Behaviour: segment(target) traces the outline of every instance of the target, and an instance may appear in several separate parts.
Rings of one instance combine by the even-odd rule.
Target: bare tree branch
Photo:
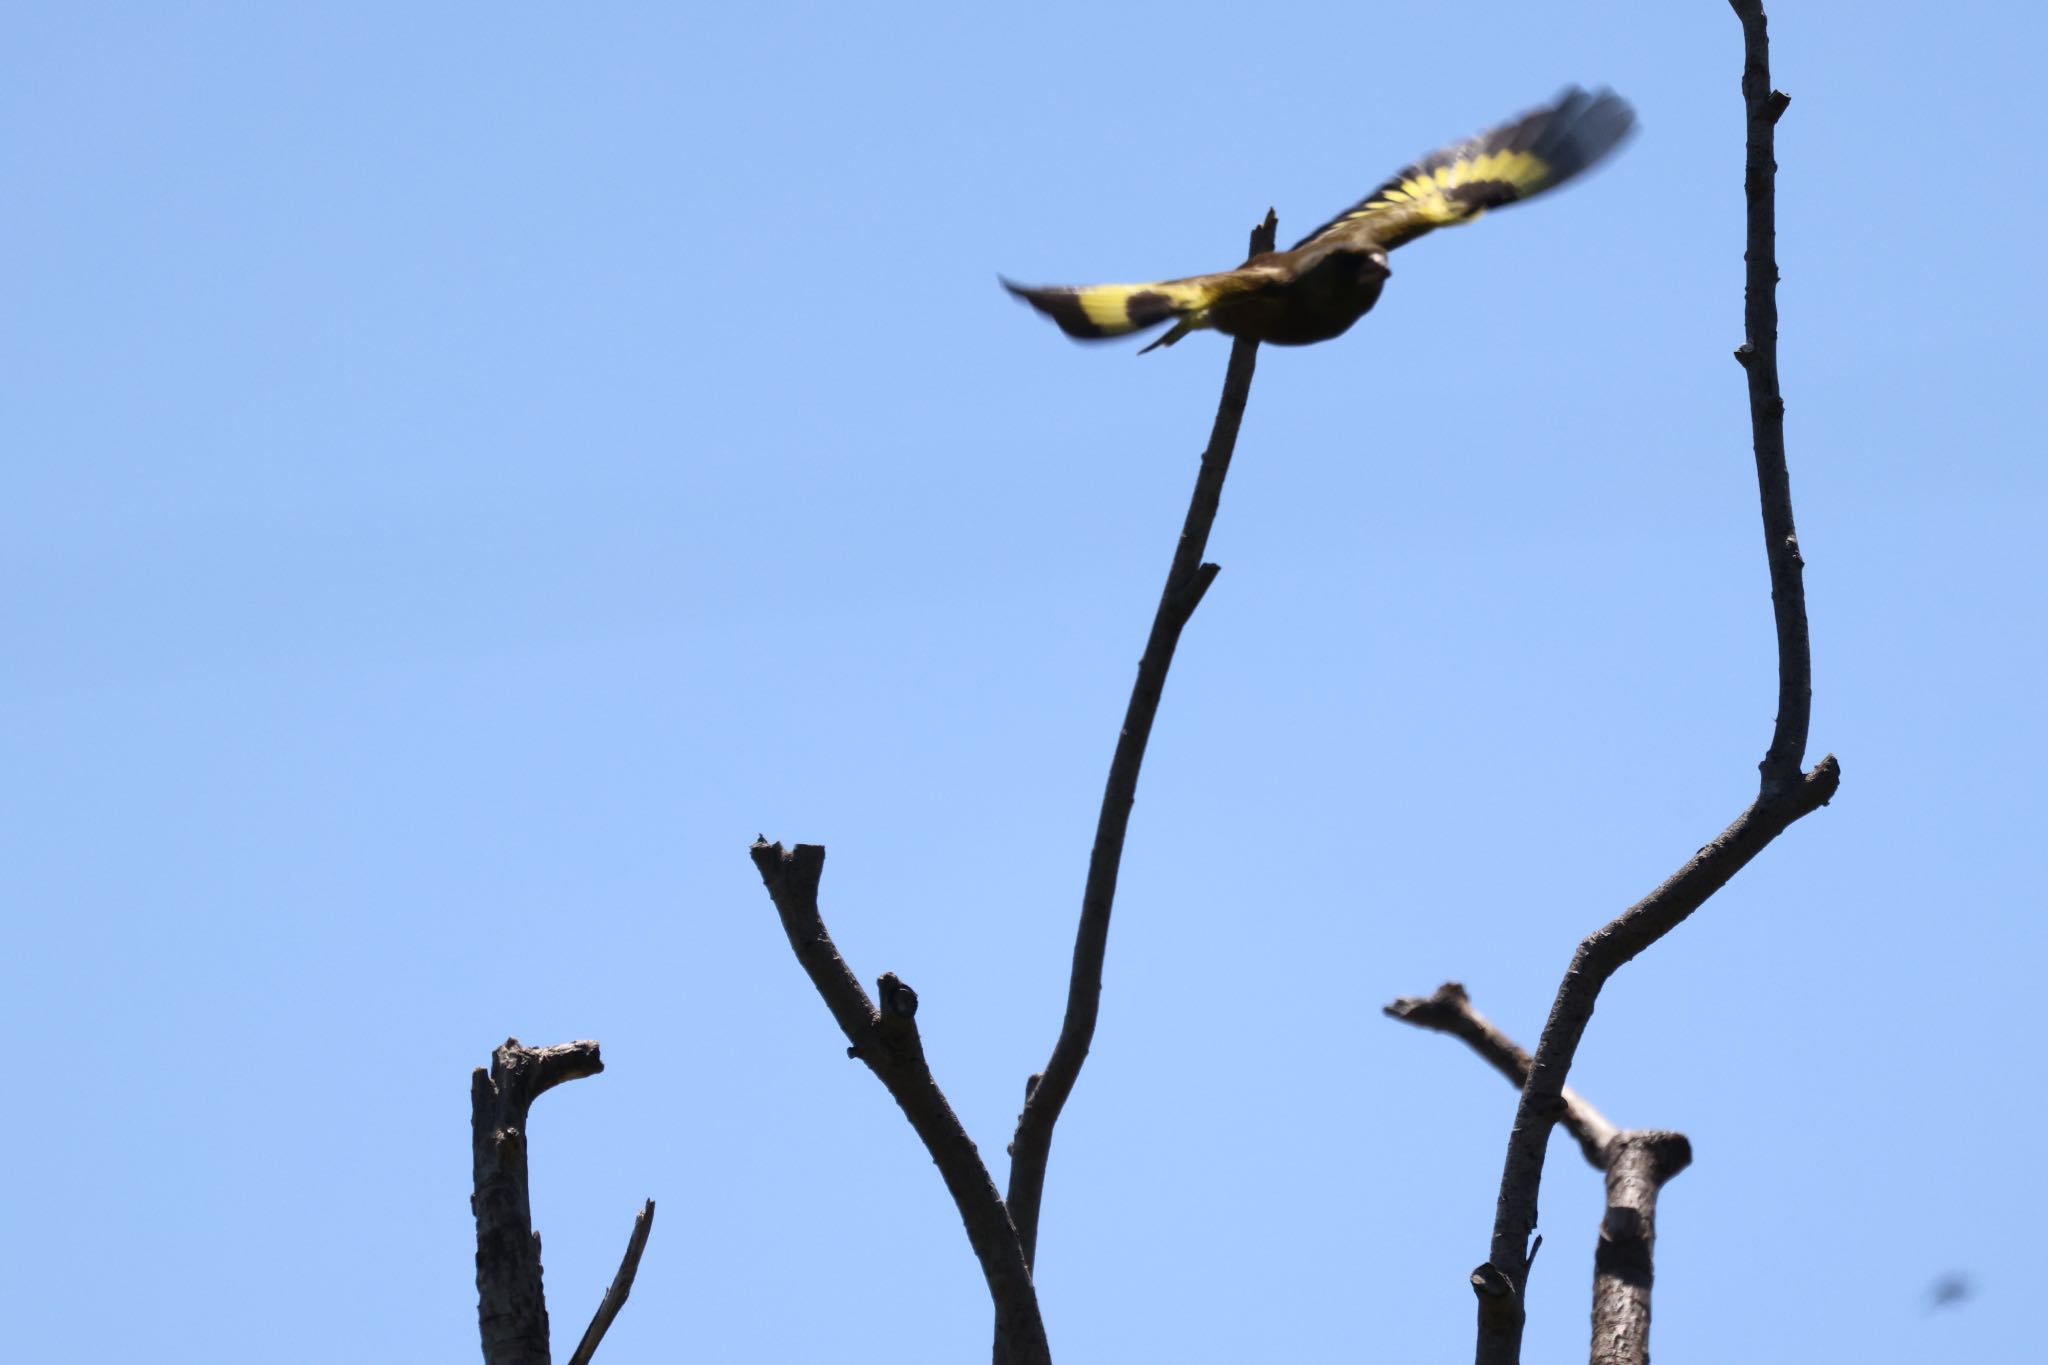
[[[1530,1077],[1518,1104],[1505,1163],[1488,1266],[1515,1289],[1507,1305],[1494,1295],[1482,1299],[1478,1365],[1509,1365],[1518,1360],[1528,1256],[1523,1250],[1536,1226],[1541,1174],[1551,1125],[1563,1117],[1562,1088],[1600,990],[1615,972],[1683,921],[1795,820],[1828,803],[1839,783],[1839,766],[1829,755],[1793,789],[1772,801],[1759,800],[1661,886],[1581,943],[1563,979],[1532,1062]]]
[[[1462,983],[1446,982],[1428,997],[1403,997],[1382,1008],[1385,1015],[1418,1027],[1445,1033],[1463,1040],[1519,1091],[1526,1085],[1532,1060],[1528,1054],[1473,1006]],[[1589,1164],[1601,1171],[1607,1170],[1607,1148],[1617,1131],[1613,1124],[1570,1086],[1562,1088],[1562,1123],[1578,1142]]]
[[[1661,1187],[1692,1162],[1690,1143],[1682,1133],[1648,1130],[1629,1130],[1619,1133],[1609,1147],[1610,1158],[1606,1174],[1607,1205],[1596,1250],[1591,1365],[1648,1365],[1656,1206]]]
[[[1798,785],[1808,738],[1811,703],[1811,658],[1803,585],[1803,563],[1793,516],[1784,438],[1784,405],[1779,382],[1777,287],[1779,275],[1775,254],[1775,126],[1789,105],[1790,96],[1771,88],[1766,15],[1760,0],[1730,0],[1743,29],[1745,60],[1741,86],[1747,121],[1745,172],[1746,222],[1745,340],[1735,353],[1747,376],[1756,464],[1771,583],[1779,658],[1779,707],[1770,748],[1761,764],[1763,797],[1772,798]]]
[[[1011,1162],[1007,1203],[1028,1264],[1034,1262],[1042,1195],[1053,1130],[1090,1049],[1098,1016],[1107,938],[1125,840],[1143,758],[1179,637],[1220,568],[1201,559],[1218,509],[1255,368],[1257,341],[1239,339],[1233,343],[1217,414],[1129,701],[1107,778],[1089,864],[1070,977],[1069,994],[1060,1034],[1044,1071],[1031,1077],[1010,1148]],[[1250,236],[1250,255],[1274,250],[1278,220],[1271,211]]]
[[[603,1071],[598,1043],[588,1040],[537,1049],[524,1048],[512,1037],[494,1051],[490,1069],[476,1068],[472,1080],[473,1176],[472,1208],[477,1227],[477,1278],[480,1328],[485,1365],[549,1365],[549,1328],[542,1281],[541,1241],[532,1228],[526,1130],[531,1102],[556,1085]]]
[[[588,1365],[605,1335],[628,1299],[651,1230],[655,1208],[654,1200],[649,1199],[636,1216],[633,1229],[618,1271],[603,1296],[599,1306],[570,1360],[569,1365]]]
[[[936,1164],[960,1214],[989,1288],[1009,1365],[1050,1365],[1050,1354],[1026,1258],[1004,1203],[976,1148],[932,1076],[915,1022],[917,994],[891,972],[878,979],[879,1010],[838,952],[822,920],[817,898],[826,849],[800,843],[788,849],[762,840],[750,849],[796,956],[849,1041],[848,1055],[864,1061],[896,1100]]]
[[[1618,1130],[1570,1087],[1563,1088],[1564,1124],[1577,1138],[1589,1163],[1606,1174],[1607,1205],[1596,1255],[1591,1359],[1595,1365],[1647,1365],[1656,1201],[1662,1186],[1691,1163],[1690,1144],[1683,1134],[1657,1130]],[[1461,984],[1449,981],[1428,997],[1402,997],[1384,1008],[1383,1013],[1416,1026],[1451,1034],[1464,1040],[1520,1091],[1525,1085],[1532,1061],[1513,1041],[1474,1008]],[[1512,1288],[1491,1263],[1474,1272],[1474,1289],[1486,1302],[1512,1298]]]
[[[1745,344],[1736,354],[1749,376],[1753,437],[1779,647],[1779,706],[1770,749],[1762,763],[1759,797],[1725,830],[1646,898],[1582,942],[1567,969],[1537,1047],[1508,1144],[1488,1261],[1473,1275],[1479,1298],[1476,1358],[1480,1365],[1512,1365],[1519,1360],[1531,1236],[1537,1225],[1542,1166],[1551,1128],[1563,1115],[1562,1089],[1600,990],[1613,973],[1679,924],[1797,819],[1828,803],[1840,783],[1839,765],[1832,755],[1801,773],[1810,720],[1811,668],[1800,559],[1785,457],[1777,366],[1773,128],[1790,99],[1770,89],[1765,17],[1760,0],[1731,0],[1744,29],[1745,67],[1742,82],[1747,122],[1746,194],[1748,209]]]

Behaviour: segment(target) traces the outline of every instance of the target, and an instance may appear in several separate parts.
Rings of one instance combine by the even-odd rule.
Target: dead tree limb
[[[1648,1365],[1656,1207],[1662,1187],[1692,1162],[1690,1143],[1682,1133],[1655,1130],[1623,1130],[1609,1143],[1606,1176],[1607,1201],[1595,1255],[1591,1365]]]
[[[1594,1365],[1647,1365],[1656,1203],[1662,1186],[1691,1163],[1691,1148],[1684,1134],[1658,1130],[1617,1130],[1598,1110],[1569,1087],[1562,1089],[1563,1124],[1577,1139],[1589,1163],[1605,1173],[1607,1198],[1595,1260],[1591,1359]],[[1450,981],[1428,997],[1404,997],[1383,1008],[1383,1013],[1409,1024],[1459,1037],[1519,1090],[1525,1087],[1531,1066],[1531,1057],[1472,1006],[1462,985]]]
[[[1404,1023],[1460,1038],[1519,1091],[1526,1085],[1531,1065],[1531,1056],[1474,1007],[1461,983],[1447,981],[1428,997],[1401,997],[1383,1008],[1383,1013]],[[1589,1164],[1599,1171],[1607,1169],[1607,1148],[1617,1131],[1613,1124],[1570,1086],[1562,1088],[1562,1123],[1578,1142]]]
[[[1008,1199],[999,1194],[977,1150],[932,1077],[914,1024],[917,994],[891,973],[879,978],[879,1010],[832,944],[816,902],[825,853],[823,846],[756,842],[751,851],[795,953],[851,1045],[847,1052],[867,1063],[902,1108],[940,1170],[980,1262],[996,1309],[995,1358],[999,1365],[1049,1365],[1049,1350],[1030,1272],[1052,1130],[1087,1055],[1097,1019],[1110,913],[1140,767],[1179,636],[1220,569],[1202,560],[1248,397],[1258,343],[1239,339],[1233,345],[1215,423],[1135,682],[1107,780],[1088,872],[1063,1027],[1045,1071],[1030,1078],[1013,1142]],[[1251,254],[1273,250],[1278,221],[1272,212],[1251,235]]]
[[[1562,1116],[1564,1083],[1602,986],[1620,968],[1677,926],[1790,825],[1830,801],[1840,782],[1840,768],[1832,754],[1802,773],[1810,719],[1811,667],[1800,554],[1792,508],[1783,434],[1783,402],[1778,380],[1774,192],[1774,127],[1790,100],[1770,87],[1766,20],[1760,0],[1731,0],[1744,32],[1745,59],[1742,86],[1746,115],[1747,269],[1744,342],[1735,354],[1747,373],[1755,455],[1778,642],[1779,706],[1756,800],[1721,833],[1654,891],[1581,943],[1560,985],[1518,1105],[1504,1163],[1488,1260],[1472,1275],[1479,1302],[1476,1359],[1479,1365],[1512,1365],[1519,1360],[1531,1237],[1536,1228],[1542,1168],[1551,1128]]]
[[[1127,706],[1105,786],[1086,878],[1062,1028],[1045,1069],[1027,1080],[1025,1101],[1009,1148],[1011,1159],[1007,1204],[1028,1264],[1034,1264],[1039,1217],[1053,1130],[1090,1049],[1098,1017],[1107,940],[1123,850],[1143,759],[1180,635],[1221,568],[1201,560],[1217,513],[1255,369],[1257,341],[1239,339],[1233,343],[1216,417]],[[1251,255],[1274,250],[1278,220],[1272,211],[1250,237]]]
[[[838,952],[823,921],[817,899],[826,850],[820,845],[798,844],[788,849],[762,840],[750,849],[795,955],[848,1040],[847,1054],[864,1062],[895,1099],[933,1159],[961,1217],[991,1294],[1008,1365],[1050,1365],[1049,1349],[1026,1259],[1005,1205],[974,1144],[933,1078],[915,1022],[918,995],[891,972],[878,980],[879,1009]]]
[[[480,1331],[485,1365],[550,1365],[549,1325],[542,1280],[541,1239],[532,1227],[527,1132],[529,1109],[538,1097],[561,1083],[600,1073],[604,1069],[598,1043],[589,1040],[542,1048],[526,1048],[510,1037],[494,1051],[490,1069],[476,1068],[472,1077],[473,1179],[472,1207],[477,1227],[477,1277]],[[591,1352],[623,1302],[652,1220],[651,1200],[636,1228],[619,1281],[599,1309],[603,1324],[585,1338]],[[588,1362],[588,1354],[579,1346],[578,1362]]]
[[[602,1297],[600,1304],[570,1360],[568,1365],[588,1365],[599,1345],[628,1298],[651,1230],[656,1205],[650,1198],[637,1215],[618,1271]]]

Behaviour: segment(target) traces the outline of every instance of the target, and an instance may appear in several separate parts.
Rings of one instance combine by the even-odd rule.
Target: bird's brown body
[[[1307,345],[1339,336],[1375,305],[1389,275],[1388,252],[1438,227],[1471,221],[1487,209],[1530,197],[1576,176],[1611,152],[1633,129],[1633,110],[1611,91],[1594,94],[1573,88],[1555,103],[1472,139],[1443,149],[1401,170],[1361,202],[1286,251],[1261,254],[1230,271],[1147,284],[1046,287],[1006,286],[1077,339],[1112,338],[1170,321],[1175,325],[1145,350],[1172,343],[1199,327],[1279,345]]]
[[[1280,345],[1304,345],[1340,336],[1375,304],[1390,274],[1385,250],[1355,251],[1319,250],[1314,243],[1285,252],[1264,253],[1249,260],[1234,273],[1268,282],[1265,287],[1225,294],[1208,309],[1207,326],[1225,334]]]

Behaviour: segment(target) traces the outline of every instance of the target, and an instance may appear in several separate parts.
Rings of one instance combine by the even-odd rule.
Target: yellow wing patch
[[[1171,286],[1148,285],[1105,285],[1080,287],[1074,290],[1073,296],[1087,322],[1104,335],[1120,335],[1163,320],[1172,310]],[[1163,312],[1160,305],[1169,305]]]
[[[1475,217],[1490,205],[1525,197],[1547,185],[1551,169],[1542,159],[1527,151],[1500,150],[1464,157],[1430,167],[1423,167],[1394,181],[1335,221],[1344,222],[1374,216],[1395,207],[1416,215],[1432,226],[1456,225]]]
[[[1088,339],[1116,337],[1147,328],[1172,319],[1197,317],[1220,292],[1200,278],[1187,280],[1136,284],[1117,284],[1070,287],[1026,287],[1003,281],[1010,291],[1053,319],[1068,335]]]
[[[1523,194],[1531,193],[1547,184],[1551,169],[1543,159],[1528,151],[1496,150],[1434,168],[1434,181],[1440,188],[1451,189],[1474,182],[1502,182],[1512,185]]]
[[[1352,246],[1362,239],[1391,250],[1436,228],[1469,222],[1487,209],[1527,199],[1573,178],[1601,160],[1627,137],[1635,122],[1628,104],[1610,91],[1590,92],[1571,87],[1551,106],[1534,110],[1507,124],[1434,152],[1401,169],[1353,207],[1301,241],[1302,247],[1334,229]]]

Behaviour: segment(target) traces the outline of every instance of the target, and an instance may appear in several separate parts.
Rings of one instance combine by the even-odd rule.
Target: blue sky
[[[1211,553],[1225,568],[1187,634],[1154,738],[1124,866],[1100,1035],[1053,1149],[1038,1280],[1060,1362],[1461,1359],[1514,1095],[1453,1043],[1381,1020],[1379,1005],[1453,977],[1528,1044],[1574,944],[1721,828],[1752,794],[1776,685],[1741,373],[1740,33],[1719,0],[1680,4],[1235,7],[6,5],[0,20],[0,441],[0,709],[0,1018],[23,1066],[1,1142],[6,1359],[360,1362],[474,1358],[466,1077],[499,1039],[601,1039],[610,1068],[535,1109],[536,1209],[564,1356],[648,1195],[662,1208],[636,1291],[600,1360],[985,1359],[988,1311],[973,1259],[928,1159],[797,971],[745,852],[754,836],[827,843],[825,916],[858,973],[910,980],[937,1075],[1000,1175],[1022,1084],[1052,1045],[1099,784],[1220,383],[1225,345],[1205,335],[1153,356],[1071,344],[995,286],[1181,275],[1229,264],[1269,204],[1291,241],[1412,157],[1584,82],[1630,96],[1643,132],[1583,185],[1402,250],[1377,311],[1334,344],[1265,353]],[[2038,16],[1959,3],[1779,6],[1783,369],[1815,651],[1814,749],[1842,757],[1843,791],[1606,991],[1573,1080],[1619,1124],[1685,1129],[1698,1159],[1664,1196],[1655,1313],[1659,1361],[2018,1359],[2032,1342],[2042,953],[2043,551]],[[1548,1176],[1528,1359],[1582,1359],[1599,1182],[1563,1142]],[[1929,1314],[1929,1283],[1969,1273],[1975,1298]]]

